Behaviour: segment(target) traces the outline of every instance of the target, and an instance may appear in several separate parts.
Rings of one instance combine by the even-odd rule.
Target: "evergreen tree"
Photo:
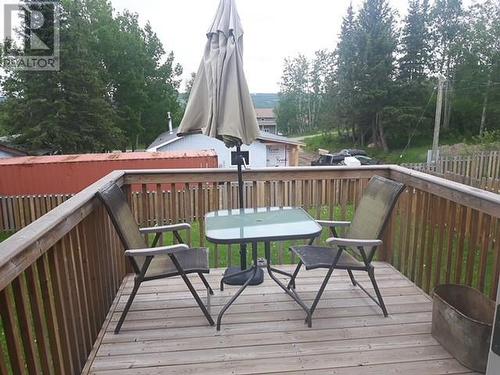
[[[383,108],[387,105],[390,92],[393,87],[393,79],[395,60],[394,54],[397,44],[395,33],[395,23],[393,11],[389,6],[387,0],[365,0],[357,19],[357,52],[359,68],[357,72],[356,83],[358,94],[357,102],[360,109],[359,117],[360,137],[361,145],[365,143],[367,136],[371,136],[372,142],[380,146],[387,151],[388,147],[385,132],[385,126],[382,115]]]
[[[419,81],[427,77],[427,73],[426,69],[430,66],[430,38],[428,26],[428,1],[410,0],[409,3],[408,14],[405,21],[402,33],[401,48],[402,56],[399,61],[399,70],[400,78],[405,81]]]
[[[62,6],[61,29],[61,68],[60,72],[8,71],[3,83],[3,88],[7,98],[4,107],[2,120],[9,133],[16,135],[16,142],[34,149],[46,149],[68,153],[109,150],[121,143],[121,131],[114,125],[115,117],[106,90],[106,84],[101,80],[99,59],[89,45],[93,29],[84,15],[85,3],[65,1]]]
[[[150,142],[166,128],[168,110],[172,113],[176,122],[180,122],[182,111],[177,100],[182,68],[175,63],[173,52],[167,55],[159,39],[148,23],[143,29],[139,24],[137,15],[126,12],[115,17],[110,3],[106,0],[86,0],[78,1],[64,0],[62,4],[61,31],[61,70],[57,72],[8,71],[2,85],[7,98],[0,120],[8,132],[16,135],[19,142],[32,148],[56,150],[68,153],[124,149],[128,146],[136,147]]]
[[[460,0],[436,0],[431,8],[428,0],[411,0],[402,26],[401,37],[396,38],[396,22],[386,0],[365,0],[357,18],[351,5],[343,20],[334,60],[326,64],[328,52],[322,52],[321,64],[314,60],[307,62],[305,58],[287,59],[282,80],[278,117],[281,131],[296,133],[319,128],[329,132],[337,128],[341,136],[347,129],[354,144],[365,145],[370,142],[386,150],[390,147],[403,147],[415,136],[431,139],[434,119],[434,108],[438,73],[444,74],[449,82],[445,93],[444,128],[453,118],[453,130],[462,135],[469,136],[500,128],[500,63],[500,0],[486,0],[479,4],[473,4],[465,13]],[[324,81],[314,76],[320,71]]]
[[[357,52],[357,31],[356,27],[355,16],[351,3],[347,9],[347,13],[343,20],[339,37],[339,41],[335,52],[336,60],[335,59],[336,67],[335,77],[330,87],[330,94],[332,97],[333,106],[335,113],[335,117],[339,131],[346,129],[350,130],[353,140],[357,140],[356,113],[356,78],[358,74],[357,69],[359,69]]]

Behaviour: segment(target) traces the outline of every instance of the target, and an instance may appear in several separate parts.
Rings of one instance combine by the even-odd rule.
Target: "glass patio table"
[[[207,213],[205,219],[205,234],[208,241],[217,244],[252,244],[252,255],[253,265],[248,269],[240,272],[249,274],[248,279],[222,309],[218,315],[217,324],[217,330],[220,330],[221,319],[224,314],[249,284],[258,270],[257,248],[259,241],[265,244],[266,269],[271,279],[275,282],[307,312],[307,308],[302,301],[295,296],[274,274],[274,272],[290,277],[293,275],[271,266],[271,242],[275,241],[298,240],[309,240],[310,244],[321,233],[322,227],[305,211],[301,208],[283,207],[270,207],[266,208],[224,210]],[[225,278],[234,277],[235,273],[221,278],[221,291],[223,289]]]

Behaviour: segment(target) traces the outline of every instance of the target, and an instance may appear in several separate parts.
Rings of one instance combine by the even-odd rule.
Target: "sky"
[[[283,59],[301,53],[309,57],[313,56],[315,51],[321,49],[334,49],[337,41],[343,17],[351,0],[236,0],[237,6],[244,30],[244,68],[250,91],[254,93],[270,93],[279,91],[279,83],[283,67]],[[174,52],[177,62],[183,66],[184,70],[182,90],[191,72],[197,72],[206,42],[206,32],[217,10],[219,0],[111,0],[113,6],[116,11],[128,10],[137,13],[142,24],[149,21],[162,42],[166,50]],[[405,14],[408,0],[390,0],[391,4],[401,17]],[[352,0],[353,6],[358,10],[363,0]]]

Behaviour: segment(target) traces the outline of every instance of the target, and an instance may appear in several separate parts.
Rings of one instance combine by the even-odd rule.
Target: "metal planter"
[[[467,286],[448,284],[438,286],[434,289],[433,298],[432,334],[443,347],[447,350],[463,365],[475,371],[485,372],[487,363],[495,304],[489,299],[477,290]]]

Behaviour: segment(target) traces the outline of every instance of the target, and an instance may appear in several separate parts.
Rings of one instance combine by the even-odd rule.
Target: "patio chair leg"
[[[201,309],[210,325],[212,326],[215,324],[211,316],[203,302],[192,285],[190,281],[187,276],[183,273],[181,276],[188,287],[188,288],[195,299],[200,308]]]
[[[295,289],[296,287],[295,280],[299,272],[302,265],[303,264],[301,260],[300,259],[295,270],[287,286],[287,289],[291,289],[289,288]]]
[[[385,317],[388,317],[388,313],[381,294],[375,279],[374,270],[373,266],[368,269],[368,274],[372,283],[373,286],[379,302],[379,304],[382,310]]]
[[[214,293],[210,285],[202,273],[198,273],[199,276],[206,288],[210,295],[214,295]]]
[[[203,302],[197,293],[189,279],[180,265],[177,259],[174,255],[170,254],[171,259],[178,271],[180,275],[196,301],[198,305],[204,314],[210,325],[212,326],[215,324],[211,316]]]
[[[137,278],[134,281],[134,286],[130,295],[127,301],[123,311],[115,328],[114,333],[118,334],[120,330],[128,312],[136,295],[142,281],[143,280],[141,280]]]
[[[309,328],[312,327],[312,316],[327,285],[342,253],[341,249],[340,248],[330,268],[329,269],[317,294],[309,310],[309,315],[306,319]]]
[[[349,269],[347,269],[347,271],[351,280],[351,281],[354,287],[355,286],[357,285],[357,283],[351,270]]]
[[[309,310],[309,314],[305,321],[310,329],[312,326],[312,316],[327,285],[330,279],[334,269],[334,267],[331,267],[328,271],[316,296]]]

